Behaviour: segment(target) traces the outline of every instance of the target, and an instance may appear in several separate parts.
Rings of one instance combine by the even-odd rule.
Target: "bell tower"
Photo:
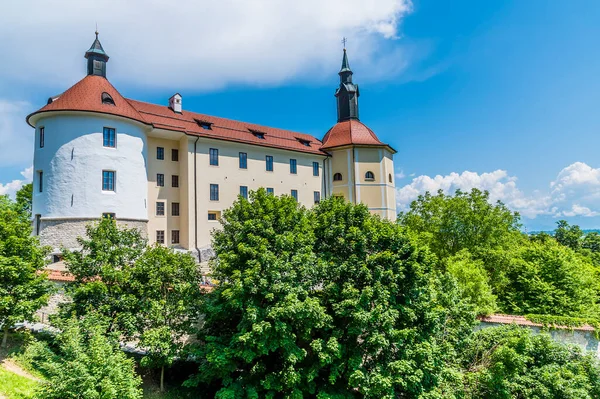
[[[340,84],[335,93],[335,97],[337,98],[337,106],[338,122],[339,122],[351,119],[359,120],[358,104],[359,90],[358,86],[352,82],[352,77],[353,73],[349,65],[346,49],[344,48],[343,53],[343,57],[341,69],[338,74],[340,78]]]
[[[341,68],[339,72],[340,82],[335,94],[337,102],[337,123],[327,132],[322,141],[321,150],[327,152],[329,156],[326,161],[326,196],[340,196],[353,203],[364,203],[371,212],[392,221],[396,220],[396,212],[393,157],[396,151],[387,144],[380,141],[375,133],[359,120],[358,100],[359,94],[359,87],[351,81],[353,73],[349,65],[346,49],[344,48]]]
[[[98,38],[98,31],[95,32],[96,37],[94,41],[89,50],[85,53],[85,57],[87,60],[87,75],[96,75],[101,76],[106,78],[106,64],[109,58],[109,57],[105,52]]]

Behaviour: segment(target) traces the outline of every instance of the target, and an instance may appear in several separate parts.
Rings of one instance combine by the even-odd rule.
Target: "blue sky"
[[[341,36],[349,36],[348,53],[355,80],[361,87],[360,119],[398,151],[395,158],[399,207],[405,207],[415,196],[427,190],[481,187],[523,214],[524,225],[530,230],[552,229],[557,219],[564,218],[585,228],[600,228],[600,52],[600,3],[593,1],[564,2],[535,0],[494,2],[462,1],[383,0],[375,6],[368,1],[332,1],[328,8],[312,0],[289,11],[283,2],[279,7],[252,1],[252,10],[261,5],[259,20],[250,18],[251,8],[231,14],[231,7],[220,8],[213,1],[202,2],[201,15],[229,15],[208,31],[173,11],[148,8],[147,22],[164,28],[134,30],[126,23],[139,16],[114,3],[94,13],[67,0],[57,3],[58,10],[42,10],[22,24],[13,21],[27,9],[44,3],[25,1],[0,17],[0,49],[14,64],[0,75],[0,161],[0,191],[10,192],[26,179],[21,172],[31,165],[32,132],[21,118],[44,104],[45,99],[64,90],[85,75],[83,54],[93,40],[94,22],[100,23],[100,39],[109,55],[108,78],[125,97],[165,104],[173,92],[182,92],[184,109],[305,132],[321,138],[336,121],[334,93],[341,56]],[[46,13],[59,12],[62,7],[73,11],[65,21],[45,22]]]

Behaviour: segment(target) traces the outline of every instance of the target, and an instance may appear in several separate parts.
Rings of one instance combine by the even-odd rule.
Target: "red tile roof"
[[[65,271],[53,270],[45,269],[48,274],[48,278],[50,281],[61,282],[71,282],[75,281],[75,279],[73,275]]]
[[[522,326],[528,326],[543,327],[543,325],[539,323],[534,323],[527,319],[523,316],[507,315],[503,314],[493,314],[495,315],[483,316],[479,317],[480,321],[489,323],[498,324],[516,324]],[[571,329],[583,331],[595,331],[594,327],[587,325],[572,327],[556,325],[555,324],[554,328],[563,329]]]
[[[208,115],[190,112],[184,110],[181,114],[173,112],[169,107],[132,100],[128,100],[133,107],[142,115],[145,120],[157,128],[180,131],[190,135],[244,143],[276,148],[325,155],[320,149],[321,141],[310,135],[286,130],[262,126]],[[212,125],[210,129],[203,129],[196,120]],[[251,131],[264,133],[264,139],[256,137]],[[309,146],[304,145],[300,140],[309,141]]]
[[[147,123],[139,112],[124,98],[120,94],[110,83],[106,78],[94,75],[88,75],[59,96],[53,101],[27,117],[27,122],[31,125],[30,118],[35,115],[46,112],[55,111],[86,111],[104,113],[123,117],[139,121],[143,123]],[[108,93],[114,101],[115,105],[102,103],[102,92]]]
[[[321,149],[327,149],[349,145],[362,145],[387,146],[377,138],[374,132],[365,125],[359,121],[351,118],[350,120],[339,122],[328,131],[323,139],[323,144]]]
[[[35,122],[31,120],[32,116],[42,113],[54,111],[83,111],[104,113],[128,118],[161,129],[178,131],[190,135],[244,143],[268,147],[277,148],[321,155],[326,155],[320,150],[321,141],[311,135],[201,114],[185,111],[178,114],[168,107],[123,98],[105,77],[88,75],[58,97],[53,101],[27,117],[27,122],[33,126]],[[115,105],[103,104],[101,99],[103,91],[107,93],[113,98]],[[211,123],[211,129],[203,129],[195,120]],[[256,137],[250,130],[264,133],[264,139]],[[306,146],[302,141],[308,142]]]

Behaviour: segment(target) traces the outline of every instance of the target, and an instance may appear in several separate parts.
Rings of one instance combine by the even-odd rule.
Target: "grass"
[[[27,399],[32,398],[36,387],[38,383],[35,381],[15,374],[6,370],[0,366],[0,393],[7,397],[7,399]]]
[[[24,355],[24,350],[32,336],[28,333],[10,333],[7,342],[7,348],[0,348],[0,360],[7,358],[11,360],[23,369],[31,374],[36,378],[43,379],[44,377],[39,371],[33,367]]]

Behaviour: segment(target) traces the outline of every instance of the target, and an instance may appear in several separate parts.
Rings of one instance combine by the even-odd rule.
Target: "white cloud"
[[[454,173],[444,176],[438,175],[432,178],[424,175],[414,178],[411,183],[397,189],[397,205],[399,210],[406,210],[412,201],[420,195],[428,191],[435,194],[440,189],[447,193],[453,193],[458,189],[469,192],[473,187],[489,191],[491,201],[500,200],[512,209],[518,211],[525,217],[534,218],[539,215],[550,215],[557,218],[578,216],[589,217],[600,216],[600,168],[595,169],[582,162],[576,162],[566,167],[559,172],[556,179],[549,183],[549,190],[545,192],[534,192],[528,195],[517,187],[517,177],[509,176],[506,170],[498,170],[488,173],[479,174],[474,172],[466,171],[460,174]]]
[[[361,77],[376,76],[378,71],[398,72],[406,67],[408,54],[397,48],[384,51],[379,44],[381,40],[398,38],[401,19],[411,11],[411,0],[308,0],[296,2],[285,0],[179,0],[175,2],[134,0],[122,1],[112,0],[95,2],[74,0],[24,0],[11,3],[0,12],[0,53],[11,62],[4,63],[0,78],[49,83],[60,89],[82,76],[84,68],[83,54],[93,41],[93,30],[98,22],[101,42],[111,58],[108,67],[109,76],[117,80],[128,80],[139,85],[166,87],[173,91],[183,88],[217,88],[230,83],[270,85],[302,77],[318,78],[332,75],[341,61],[341,37],[349,37],[350,61],[353,67],[364,66]]]
[[[556,180],[550,183],[551,193],[553,200],[553,212],[556,217],[567,216],[565,217],[580,216],[585,216],[590,217],[598,215],[600,210],[600,168],[593,168],[586,164],[581,162],[576,162],[559,171]]]
[[[0,184],[0,195],[8,195],[14,197],[15,193],[25,184],[31,182],[33,174],[33,166],[32,166],[20,172],[24,179],[22,180],[14,180],[8,183],[4,184]]]
[[[561,212],[556,213],[555,216],[558,217],[562,216],[569,217],[580,216],[589,217],[598,216],[600,213],[596,211],[593,211],[587,207],[577,204],[573,204],[570,210],[565,210]]]
[[[31,164],[32,159],[33,149],[33,129],[28,126],[24,121],[28,111],[32,111],[29,103],[24,101],[11,101],[0,98],[0,166]]]
[[[404,170],[401,170],[395,173],[395,175],[396,179],[398,180],[402,179],[406,177],[406,174],[402,171]]]

